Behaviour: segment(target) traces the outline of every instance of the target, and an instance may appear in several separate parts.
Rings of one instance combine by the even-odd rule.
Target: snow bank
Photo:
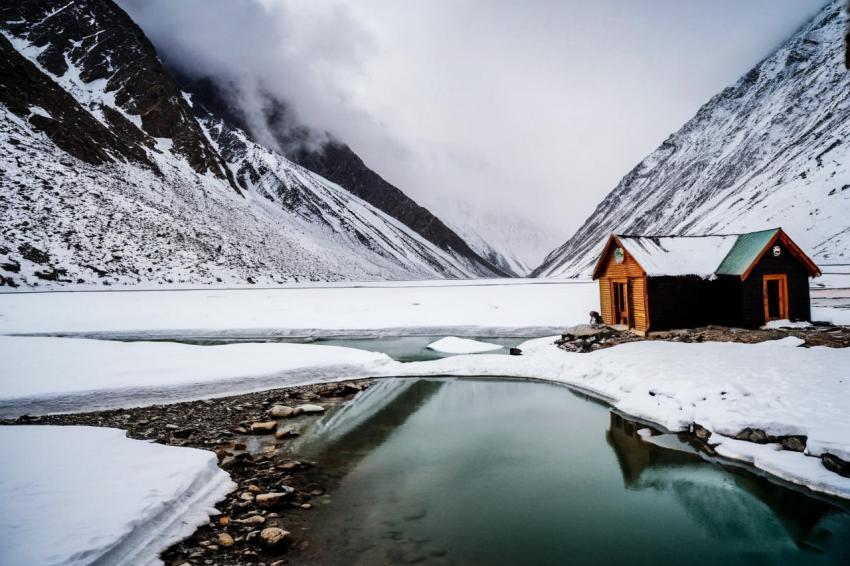
[[[158,553],[189,535],[215,512],[214,505],[235,487],[225,472],[218,468],[215,455],[211,452],[187,448],[170,447],[126,438],[124,430],[70,426],[0,426],[0,442],[4,447],[4,462],[0,470],[0,555],[6,566],[42,564],[139,564],[160,563]]]
[[[812,320],[827,322],[838,325],[850,325],[850,306],[845,303],[836,308],[825,306],[812,306]]]
[[[426,347],[437,352],[452,354],[471,354],[495,351],[504,348],[500,345],[470,339],[454,337],[446,337],[433,342]]]
[[[764,329],[771,329],[794,328],[806,328],[811,326],[811,323],[804,321],[797,321],[793,322],[787,319],[782,319],[778,320],[773,320],[768,322],[761,327]]]
[[[198,346],[159,342],[124,342],[63,338],[0,336],[0,357],[3,361],[3,370],[0,374],[0,416],[15,416],[25,413],[80,411],[119,406],[132,406],[291,385],[310,381],[365,377],[364,368],[375,369],[392,360],[383,354],[342,347],[295,344],[235,344],[219,346]]]

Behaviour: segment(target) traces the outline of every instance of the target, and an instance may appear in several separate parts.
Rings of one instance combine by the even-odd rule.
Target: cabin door
[[[614,315],[613,318],[615,325],[624,325],[630,328],[630,310],[629,306],[631,302],[630,297],[628,281],[614,281],[612,284],[612,298]]]
[[[765,321],[784,319],[788,319],[788,304],[787,277],[785,274],[763,275],[763,293]]]

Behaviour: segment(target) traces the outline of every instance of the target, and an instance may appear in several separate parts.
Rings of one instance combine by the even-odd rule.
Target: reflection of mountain
[[[648,443],[642,440],[636,432],[643,426],[611,412],[607,441],[615,452],[627,489],[672,492],[688,514],[713,537],[727,541],[764,539],[763,525],[776,522],[782,525],[795,545],[817,549],[837,541],[829,541],[831,534],[824,524],[829,516],[841,510],[826,502],[811,498],[799,492],[775,484],[762,477],[738,469],[729,469],[722,481],[718,481],[715,468],[694,454]],[[753,497],[761,502],[762,506],[752,504]]]
[[[443,386],[443,381],[431,380],[394,379],[380,381],[369,388],[337,412],[330,414],[317,423],[314,429],[305,435],[296,447],[297,452],[320,462],[324,467],[340,479],[362,459],[382,444]]]

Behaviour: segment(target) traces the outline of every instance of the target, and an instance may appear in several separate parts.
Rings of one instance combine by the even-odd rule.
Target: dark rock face
[[[5,245],[0,248],[0,285],[48,285],[57,283],[132,284],[144,281],[171,283],[222,281],[222,276],[243,283],[307,280],[444,278],[492,276],[501,274],[484,261],[464,254],[465,244],[460,238],[443,240],[443,250],[345,190],[274,152],[275,140],[264,146],[224,120],[245,124],[227,98],[218,105],[193,104],[163,65],[143,32],[110,0],[0,2],[0,160],[5,173],[0,207],[9,219],[0,229]],[[42,258],[22,244],[50,251],[51,258]],[[263,198],[241,199],[242,187]],[[285,115],[283,105],[274,112]]]
[[[78,73],[81,85],[102,87],[105,93],[114,93],[114,103],[129,115],[139,117],[142,131],[114,109],[103,111],[114,137],[120,139],[125,147],[121,153],[136,161],[144,161],[138,151],[139,143],[152,144],[151,137],[172,139],[174,151],[185,158],[195,171],[225,179],[228,173],[203,134],[177,84],[164,70],[152,45],[128,15],[112,2],[65,2],[61,0],[28,0],[24,2],[8,2],[0,5],[0,24],[8,33],[42,50],[36,58],[43,69],[57,78]],[[94,141],[103,147],[84,150],[71,134],[84,120],[78,111],[68,110],[62,114],[74,118],[67,124],[52,124],[44,121],[38,126],[72,154],[91,163],[109,161],[102,153],[112,148],[100,132]],[[45,86],[45,80],[37,81],[32,72],[18,61],[13,68],[15,72],[7,84],[12,89],[47,90],[39,99],[54,99],[54,111],[58,105],[73,106],[56,93],[57,87]],[[83,139],[98,128],[85,123],[86,128],[78,135]],[[88,111],[105,108],[99,104]]]
[[[88,163],[96,165],[115,161],[113,156],[121,156],[128,160],[154,167],[140,145],[141,140],[117,135],[105,127],[78,104],[76,100],[33,64],[18,53],[4,36],[0,36],[0,101],[15,114],[49,137],[58,146],[70,154]],[[43,109],[49,116],[31,111],[32,106]]]
[[[465,241],[429,211],[417,203],[366,166],[364,162],[346,145],[332,140],[318,149],[302,148],[289,153],[288,157],[297,163],[340,185],[352,193],[407,225],[423,237],[445,250],[452,250],[471,260],[486,264],[494,271],[502,275],[506,275],[503,271],[489,263],[473,251]]]

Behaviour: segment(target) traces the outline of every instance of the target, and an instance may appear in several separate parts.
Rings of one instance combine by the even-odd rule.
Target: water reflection
[[[713,564],[721,560],[730,564],[839,563],[850,555],[850,521],[846,513],[834,505],[779,486],[759,476],[740,470],[725,470],[685,450],[648,444],[636,432],[641,426],[558,386],[512,380],[385,380],[359,396],[345,408],[322,419],[297,448],[329,471],[330,504],[316,511],[314,543],[301,558],[309,564],[362,564],[420,562],[432,564],[522,564],[671,563]]]
[[[671,492],[698,524],[702,525],[711,536],[724,541],[750,540],[761,533],[760,525],[775,518],[793,542],[800,547],[820,549],[831,533],[822,527],[827,516],[844,514],[833,505],[779,485],[757,475],[735,468],[728,469],[723,484],[712,481],[703,482],[702,469],[706,466],[682,439],[679,449],[661,447],[645,441],[637,431],[645,427],[611,411],[607,440],[615,453],[622,473],[624,486],[629,489]],[[675,446],[676,440],[667,444]]]
[[[353,401],[327,414],[302,436],[294,446],[294,450],[301,455],[320,462],[325,466],[343,474],[382,444],[443,386],[444,381],[417,379],[393,379],[379,381],[357,395]]]

